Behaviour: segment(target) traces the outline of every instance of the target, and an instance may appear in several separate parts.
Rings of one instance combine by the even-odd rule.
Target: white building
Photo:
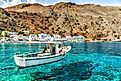
[[[68,40],[65,38],[61,38],[61,36],[56,34],[53,35],[53,40],[55,41],[59,41],[64,42]]]
[[[38,38],[36,34],[30,34],[29,37],[29,41],[33,41],[38,40]]]
[[[18,35],[18,32],[7,32],[7,35],[10,35],[8,36],[13,35]]]
[[[70,37],[72,36],[66,36],[67,41],[74,42],[84,42],[85,41],[85,37],[83,36],[76,36]]]
[[[38,40],[41,41],[45,41],[47,39],[48,35],[43,33],[39,34],[38,35]]]
[[[53,34],[53,38],[56,39],[61,39],[61,36],[56,34]]]
[[[23,31],[25,35],[29,35],[31,33],[28,31]]]
[[[54,39],[54,37],[49,35],[48,35],[46,40],[49,41],[53,41]]]
[[[66,36],[66,39],[69,41],[73,40],[73,37],[69,36]]]
[[[83,36],[73,36],[74,40],[78,42],[84,42],[85,41],[85,37]]]

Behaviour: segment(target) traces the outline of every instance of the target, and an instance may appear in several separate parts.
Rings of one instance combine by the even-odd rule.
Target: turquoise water
[[[72,46],[72,50],[69,52],[67,57],[60,61],[44,65],[37,66],[20,69],[18,69],[14,62],[13,55],[17,52],[23,53],[30,52],[40,51],[41,47],[39,44],[34,44],[30,45],[26,44],[0,44],[0,81],[121,81],[121,43],[66,43],[66,45],[70,45]]]

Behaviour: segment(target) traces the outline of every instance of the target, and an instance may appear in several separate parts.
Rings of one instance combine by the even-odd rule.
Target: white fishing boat
[[[21,54],[17,55],[19,54],[14,55],[14,59],[17,66],[21,67],[25,67],[39,65],[53,62],[63,59],[65,56],[66,58],[67,52],[69,52],[71,50],[71,46],[60,46],[62,47],[58,46],[63,43],[60,42],[41,42],[41,44],[45,43],[43,44],[48,44],[49,46],[49,48],[48,49],[44,49],[42,52],[30,53],[29,53],[25,55]]]

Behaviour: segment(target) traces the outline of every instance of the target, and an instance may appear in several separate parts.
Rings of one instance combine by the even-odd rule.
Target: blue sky
[[[25,3],[39,3],[43,5],[53,5],[59,2],[72,2],[78,4],[90,4],[88,3],[93,4],[98,4],[104,6],[102,5],[107,6],[121,6],[121,0],[0,0],[0,7],[6,7],[19,4],[27,2]]]
[[[109,5],[116,6],[121,6],[121,0],[36,0],[39,2],[46,5],[47,4],[54,4],[58,2],[73,2],[79,4],[85,4],[90,3],[103,5],[107,5],[111,6]]]

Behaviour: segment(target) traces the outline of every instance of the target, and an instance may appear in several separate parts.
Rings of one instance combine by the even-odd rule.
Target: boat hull
[[[63,51],[59,53],[57,53],[61,50],[59,49],[56,50],[59,51],[55,53],[57,54],[51,53],[38,53],[40,52],[37,53],[25,55],[26,56],[20,55],[14,55],[14,59],[17,66],[21,67],[25,67],[39,65],[45,64],[57,61],[63,59],[65,56],[66,58],[67,52],[69,52],[71,50],[71,46],[66,46],[68,47],[63,47],[61,48]]]
[[[15,61],[17,66],[22,67],[26,67],[40,65],[45,64],[53,62],[58,61],[62,59],[67,55],[65,54],[60,54],[62,55],[48,56],[44,58],[39,57],[31,58],[20,58],[16,56],[14,56]]]

